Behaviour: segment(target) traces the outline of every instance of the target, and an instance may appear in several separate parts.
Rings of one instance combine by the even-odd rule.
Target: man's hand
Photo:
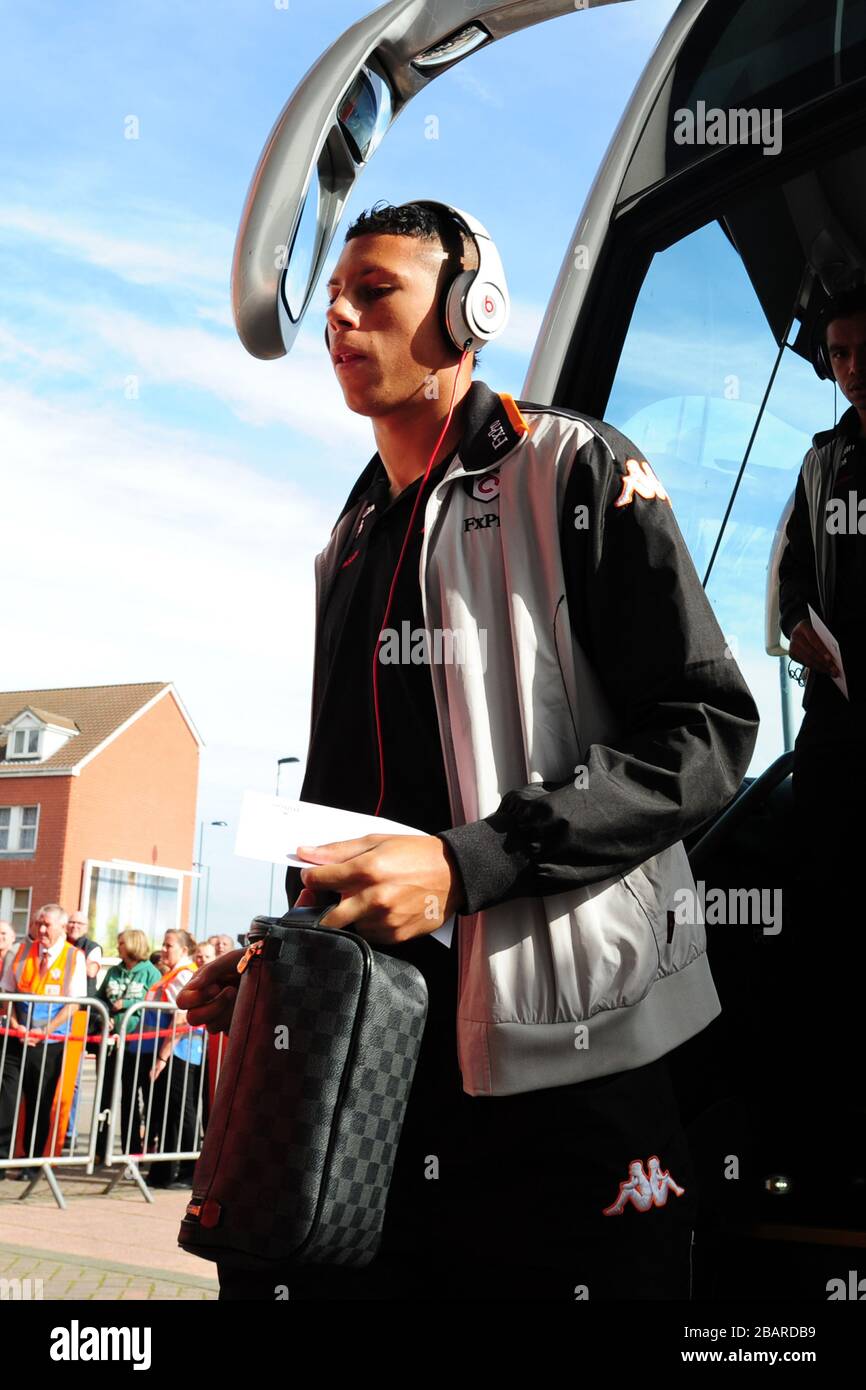
[[[230,1026],[241,976],[237,972],[237,964],[245,950],[238,949],[217,958],[196,971],[191,981],[179,991],[176,1001],[179,1009],[186,1011],[185,1018],[191,1027],[205,1025],[209,1034],[228,1033]],[[317,895],[311,890],[304,888],[298,896],[294,906],[317,906]]]
[[[789,654],[792,659],[819,673],[825,673],[832,677],[839,676],[838,668],[832,655],[826,648],[808,619],[803,619],[793,628],[789,642]]]
[[[301,877],[307,891],[326,890],[340,892],[341,902],[331,907],[320,922],[322,926],[338,928],[350,927],[372,943],[388,946],[437,930],[463,903],[463,885],[446,843],[437,836],[394,835],[385,837],[370,835],[350,840],[317,846],[298,846],[297,857],[311,860],[320,866],[302,870]]]
[[[237,964],[245,952],[241,948],[220,956],[196,971],[192,979],[179,991],[176,1000],[179,1009],[187,1011],[187,1020],[191,1026],[206,1025],[208,1032],[212,1034],[223,1032],[228,1033],[240,979],[237,970]]]
[[[330,908],[320,925],[337,928],[350,926],[371,941],[386,946],[434,931],[459,908],[463,894],[459,874],[443,841],[435,836],[371,836],[314,847],[298,847],[298,856],[319,865],[302,871],[303,887],[294,906],[318,905],[323,890],[340,892],[342,902]],[[203,966],[178,994],[176,1002],[191,1026],[205,1025],[209,1033],[228,1032],[238,989],[237,963],[245,952],[236,949]]]

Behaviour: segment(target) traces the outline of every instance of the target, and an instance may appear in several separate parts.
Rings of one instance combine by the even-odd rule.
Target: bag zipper
[[[264,943],[264,938],[260,938],[247,947],[244,954],[237,964],[237,974],[243,974],[247,967],[251,958],[262,951]]]

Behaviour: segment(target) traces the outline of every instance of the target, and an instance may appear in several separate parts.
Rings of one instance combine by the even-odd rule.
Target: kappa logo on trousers
[[[669,1190],[679,1198],[686,1190],[675,1182],[668,1171],[662,1171],[658,1156],[652,1155],[647,1160],[648,1173],[644,1171],[642,1160],[632,1160],[629,1164],[629,1178],[619,1184],[619,1195],[611,1205],[603,1210],[604,1215],[622,1215],[629,1201],[638,1212],[647,1212],[652,1206],[661,1207],[666,1206]]]

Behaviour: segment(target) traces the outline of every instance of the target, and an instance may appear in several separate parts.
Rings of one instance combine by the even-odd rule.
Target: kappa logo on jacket
[[[370,502],[361,514],[360,519],[354,534],[355,540],[360,535],[364,527],[365,520],[370,513],[375,511],[375,504]]]
[[[648,1172],[644,1172],[642,1160],[633,1160],[628,1164],[629,1178],[619,1184],[619,1194],[616,1201],[602,1211],[605,1216],[623,1214],[626,1204],[631,1203],[638,1212],[646,1212],[652,1207],[662,1207],[666,1206],[669,1190],[679,1198],[686,1190],[675,1182],[668,1171],[662,1171],[659,1158],[652,1154],[647,1161]]]
[[[613,504],[617,507],[623,507],[632,503],[635,495],[648,499],[658,499],[666,501],[670,507],[670,499],[663,485],[647,461],[630,458],[625,461],[622,491]]]

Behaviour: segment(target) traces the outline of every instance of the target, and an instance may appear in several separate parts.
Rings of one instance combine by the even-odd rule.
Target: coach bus
[[[519,398],[562,406],[608,420],[640,446],[673,499],[676,517],[723,631],[760,707],[761,729],[754,762],[734,802],[687,843],[695,878],[708,888],[795,892],[791,814],[791,750],[801,712],[802,672],[790,662],[778,619],[778,565],[797,474],[814,432],[836,423],[835,387],[814,366],[815,323],[829,293],[862,279],[866,256],[866,96],[866,0],[682,0],[657,43],[627,105],[574,224]],[[826,1297],[824,1281],[841,1270],[845,1247],[864,1243],[866,1180],[845,1167],[844,1140],[813,1131],[807,1099],[774,1128],[755,1120],[772,1112],[779,1073],[797,1067],[797,1049],[810,1022],[811,973],[854,970],[820,944],[821,936],[708,926],[709,952],[724,1014],[674,1056],[680,1097],[702,1178],[702,1216],[696,1244],[696,1297]],[[392,0],[350,27],[319,59],[288,100],[265,144],[243,211],[233,262],[232,291],[236,328],[249,353],[268,360],[288,352],[306,313],[353,186],[400,112],[442,74],[504,37],[566,15],[578,31],[583,9],[630,0],[435,0]],[[843,994],[842,979],[825,977],[825,995]],[[743,1166],[724,1167],[720,1151]],[[471,210],[488,223],[482,201]]]

